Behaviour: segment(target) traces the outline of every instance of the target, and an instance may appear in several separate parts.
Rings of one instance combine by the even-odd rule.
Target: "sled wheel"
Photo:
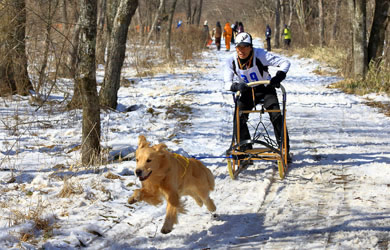
[[[232,166],[232,161],[229,157],[227,160],[227,164],[229,175],[231,178],[232,179],[234,180],[235,176],[234,178],[234,172]],[[233,160],[233,165],[235,164],[235,160]]]

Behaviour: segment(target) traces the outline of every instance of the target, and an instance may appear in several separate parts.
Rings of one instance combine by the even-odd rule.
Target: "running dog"
[[[178,213],[185,213],[184,205],[180,199],[183,196],[189,195],[194,199],[199,206],[205,205],[210,212],[214,212],[216,207],[213,201],[209,196],[209,192],[213,190],[215,185],[213,173],[199,161],[192,158],[187,158],[181,155],[174,153],[168,151],[166,144],[151,145],[142,134],[138,142],[138,148],[136,151],[136,167],[135,174],[142,183],[142,189],[136,189],[132,195],[128,200],[129,205],[136,202],[143,201],[155,206],[160,205],[163,201],[163,197],[167,201],[166,216],[161,232],[165,234],[169,233],[173,230],[173,225],[178,223],[177,216]]]

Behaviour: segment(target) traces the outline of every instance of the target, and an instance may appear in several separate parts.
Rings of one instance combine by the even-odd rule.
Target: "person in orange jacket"
[[[226,51],[230,51],[230,45],[232,34],[232,30],[231,26],[229,22],[228,21],[225,25],[223,34],[224,40],[225,38]]]

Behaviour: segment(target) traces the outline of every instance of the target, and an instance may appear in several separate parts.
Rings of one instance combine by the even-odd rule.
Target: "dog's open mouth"
[[[139,176],[139,180],[142,181],[144,181],[151,175],[152,171],[150,171],[150,173],[146,176],[145,177]]]

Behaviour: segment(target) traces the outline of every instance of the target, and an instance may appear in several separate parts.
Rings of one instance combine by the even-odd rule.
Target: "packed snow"
[[[203,55],[203,59],[195,60],[169,74],[160,74],[150,77],[136,78],[133,68],[123,68],[122,73],[132,84],[119,89],[119,105],[116,111],[101,110],[102,145],[110,161],[103,165],[86,168],[80,165],[81,111],[63,111],[64,94],[59,89],[72,87],[72,82],[63,79],[58,91],[52,93],[48,103],[40,107],[32,105],[29,97],[1,98],[0,109],[0,212],[0,248],[5,249],[71,249],[83,247],[89,249],[217,249],[240,248],[269,249],[388,249],[390,238],[390,119],[376,109],[365,105],[363,97],[348,95],[326,86],[341,79],[334,76],[320,76],[312,73],[319,66],[318,62],[296,56],[290,57],[291,67],[283,84],[287,92],[287,117],[293,161],[284,179],[280,179],[275,162],[256,161],[233,180],[229,177],[226,161],[223,157],[231,142],[233,107],[232,94],[223,90],[222,75],[224,60],[235,51],[226,52],[224,47],[218,52],[213,44]],[[216,186],[210,195],[218,209],[212,214],[204,207],[198,207],[194,200],[184,197],[187,213],[179,215],[179,222],[169,234],[160,233],[165,215],[165,204],[155,207],[145,203],[127,204],[127,199],[142,183],[132,174],[136,164],[134,158],[138,137],[142,133],[153,144],[163,142],[173,151],[191,157],[198,157],[214,173]],[[263,47],[262,40],[255,39],[255,47]],[[100,68],[97,73],[101,83],[104,72]],[[278,69],[271,68],[272,75]]]

